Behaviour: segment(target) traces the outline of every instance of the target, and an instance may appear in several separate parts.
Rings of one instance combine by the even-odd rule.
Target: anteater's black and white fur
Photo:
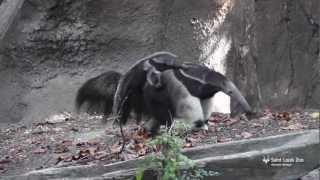
[[[192,125],[193,129],[207,129],[207,125],[206,125],[211,114],[209,107],[206,102],[219,91],[221,91],[228,95],[239,104],[239,112],[247,113],[251,112],[251,108],[236,86],[229,80],[221,74],[204,66],[193,64],[186,64],[181,69],[172,69],[161,72],[157,71],[155,68],[151,68],[147,74],[147,80],[143,90],[145,103],[148,110],[154,119],[152,119],[147,128],[152,135],[156,134],[161,124],[171,124],[172,120],[179,120],[191,125]]]
[[[122,76],[119,72],[113,71],[108,71],[88,80],[80,87],[77,93],[75,104],[78,113],[80,109],[91,114],[100,114],[107,115],[111,113],[113,103],[114,95],[116,91],[119,80]]]
[[[206,127],[206,123],[210,115],[210,111],[206,102],[218,92],[221,91],[230,96],[230,98],[236,101],[238,105],[237,108],[238,112],[242,112],[247,113],[251,111],[251,108],[237,87],[223,75],[202,65],[178,62],[175,55],[167,52],[157,52],[138,61],[123,75],[114,71],[107,72],[89,80],[79,89],[76,100],[76,108],[79,109],[86,101],[89,108],[93,107],[98,104],[102,104],[103,108],[103,114],[106,115],[112,111],[114,116],[119,116],[119,122],[124,125],[127,121],[131,112],[137,113],[137,121],[141,120],[141,114],[147,114],[151,119],[148,123],[147,130],[153,135],[157,134],[161,124],[170,124],[174,118],[191,124],[196,128],[201,128]]]

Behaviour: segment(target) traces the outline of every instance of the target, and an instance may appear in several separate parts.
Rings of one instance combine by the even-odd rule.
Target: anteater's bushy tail
[[[119,72],[113,71],[108,71],[85,82],[79,89],[77,93],[75,104],[76,110],[79,112],[85,102],[87,105],[84,110],[85,111],[89,113],[107,114],[111,113],[113,102],[114,95],[121,75]]]

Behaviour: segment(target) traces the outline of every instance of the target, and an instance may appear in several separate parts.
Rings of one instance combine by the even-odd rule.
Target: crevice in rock
[[[286,14],[284,18],[283,19],[286,25],[287,37],[288,35],[286,42],[287,40],[286,45],[288,49],[288,58],[290,65],[290,69],[289,82],[287,88],[288,88],[287,95],[290,95],[291,89],[293,88],[295,75],[295,70],[294,61],[292,55],[292,41],[291,41],[293,38],[294,37],[291,31],[290,30],[289,23],[290,25],[290,10],[292,7],[293,6],[292,1],[287,1],[286,4]]]
[[[166,45],[164,44],[168,41],[167,38],[168,26],[170,21],[170,17],[172,13],[173,7],[175,0],[162,0],[160,1],[161,11],[161,21],[163,25],[163,26],[160,32],[160,49],[166,49]]]
[[[316,92],[317,88],[320,84],[320,62],[317,63],[319,64],[315,63],[312,68],[312,69],[314,73],[312,77],[311,78],[310,82],[312,82],[310,86],[308,88],[307,86],[306,94],[307,92],[305,99],[304,98],[304,103],[303,105],[305,108],[309,106],[307,105],[310,105],[310,101],[312,100],[313,96]],[[316,106],[320,106],[320,102],[318,101],[316,101],[312,102],[316,104]]]
[[[308,13],[301,1],[302,0],[297,0],[300,8],[302,11],[307,20],[307,21],[312,28],[312,37],[319,37],[319,33],[320,25],[317,23],[316,22],[311,14]]]

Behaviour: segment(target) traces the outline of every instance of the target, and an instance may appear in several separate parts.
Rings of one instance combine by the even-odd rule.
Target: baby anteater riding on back
[[[221,91],[230,96],[232,100],[238,103],[236,112],[243,113],[251,113],[251,108],[241,93],[235,85],[223,75],[205,66],[191,63],[181,63],[177,61],[177,57],[173,54],[168,52],[157,52],[138,61],[125,73],[121,77],[121,74],[113,71],[107,72],[89,80],[79,89],[76,100],[76,106],[78,110],[86,101],[90,108],[103,103],[103,115],[109,115],[112,106],[112,112],[114,117],[119,117],[119,123],[124,124],[127,122],[130,112],[134,111],[138,115],[137,120],[141,120],[141,115],[146,114],[150,119],[146,127],[148,132],[152,135],[156,135],[161,125],[170,125],[173,120],[179,120],[190,124],[196,129],[207,128],[208,119],[211,114],[206,102],[218,92]]]

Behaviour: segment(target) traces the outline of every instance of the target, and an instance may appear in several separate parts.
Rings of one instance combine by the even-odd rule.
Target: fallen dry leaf
[[[46,126],[37,126],[36,128],[32,130],[32,134],[37,135],[41,134],[48,133],[53,130],[51,130],[51,129]]]
[[[241,136],[246,139],[247,138],[249,138],[253,136],[253,134],[248,132],[243,132],[242,131]]]
[[[122,145],[116,144],[115,144],[110,147],[111,153],[116,153],[120,152],[121,146]]]
[[[199,141],[199,139],[198,138],[190,137],[186,137],[185,140],[187,143],[194,143]]]
[[[62,113],[64,114],[59,114],[53,115],[46,119],[46,121],[48,124],[52,124],[61,123],[69,120],[71,116],[70,114]]]
[[[198,132],[193,132],[191,137],[197,139],[202,139],[206,137],[206,132],[202,131],[196,131]]]
[[[72,160],[79,161],[77,160],[89,159],[87,158],[92,157],[91,154],[90,150],[88,149],[85,149],[77,151],[77,154],[72,156]]]
[[[209,121],[208,124],[210,127],[217,127],[218,125],[218,123],[213,122]]]
[[[220,113],[213,113],[209,119],[209,121],[216,123],[222,122],[227,120],[229,119],[229,115]]]
[[[70,130],[74,132],[79,132],[79,129],[72,127]]]
[[[301,124],[302,123],[295,123],[297,124],[292,124],[286,127],[281,127],[281,129],[286,130],[298,130],[306,128],[306,126]]]
[[[272,117],[273,119],[273,116],[269,117],[270,116],[264,116],[258,119],[261,121],[267,121],[271,119]]]
[[[290,113],[288,112],[276,112],[278,113],[274,113],[273,116],[276,120],[283,120],[290,121],[291,120]]]
[[[64,155],[66,156],[61,156],[58,158],[58,162],[60,159],[60,161],[67,162],[71,162],[73,160],[73,156],[71,155]]]
[[[10,157],[7,157],[3,159],[0,159],[0,164],[6,164],[11,162],[12,161],[8,158]]]
[[[147,154],[147,148],[142,148],[144,149],[141,149],[137,152],[138,156],[143,156]]]
[[[216,123],[218,123],[222,120],[217,118],[211,117],[210,117],[208,121],[211,122]]]
[[[76,146],[81,147],[86,145],[86,142],[80,142],[76,143]]]
[[[257,123],[252,123],[251,126],[255,128],[259,127],[263,127],[263,124]]]
[[[136,136],[137,139],[141,139],[146,140],[150,138],[150,137],[147,132],[144,128],[138,128],[136,132],[136,135],[133,136]]]
[[[137,143],[135,144],[134,145],[134,149],[136,152],[144,148],[146,146],[142,143]]]
[[[235,137],[238,138],[242,138],[242,136],[238,134],[236,134]]]
[[[37,145],[41,144],[41,141],[37,140],[31,140],[31,142],[29,143]]]
[[[68,146],[67,146],[63,144],[60,144],[56,146],[54,152],[55,153],[59,154],[60,153],[64,153],[69,151],[69,150]]]
[[[89,147],[88,150],[89,150],[89,154],[93,156],[95,155],[95,154],[99,149],[99,147]]]
[[[311,113],[310,115],[312,118],[320,120],[320,112],[313,112],[315,113]]]
[[[124,160],[131,160],[137,158],[137,155],[129,153],[122,152],[124,153],[122,153]]]
[[[92,139],[90,140],[86,143],[90,146],[94,146],[99,144],[99,140],[97,139]]]
[[[228,126],[230,126],[240,121],[238,120],[240,119],[230,118],[231,119],[227,120],[225,124]]]
[[[148,147],[143,143],[135,143],[131,145],[131,146],[134,151],[135,152],[136,152],[138,156],[144,156],[148,151]]]
[[[32,124],[37,127],[40,126],[52,125],[54,124],[47,121],[43,121],[45,122],[37,122]]]
[[[86,149],[78,151],[78,154],[80,158],[86,156],[91,155],[91,153],[89,149]]]
[[[35,154],[42,154],[47,152],[47,148],[40,146],[42,147],[40,147],[32,152]]]
[[[57,162],[56,160],[55,165],[59,164],[61,161],[64,161],[64,159],[68,158],[69,156],[72,162],[72,158],[70,157],[72,157],[69,153],[68,155],[64,154],[65,155],[62,155],[58,157],[57,158]]]
[[[219,138],[218,137],[217,142],[222,143],[232,141],[232,138]]]
[[[64,140],[60,143],[66,146],[70,146],[74,143],[70,140]]]
[[[266,116],[272,116],[272,114],[273,114],[271,109],[270,108],[266,108],[265,110],[264,108],[263,115]]]
[[[193,147],[193,144],[191,143],[185,143],[183,146],[183,148],[189,148]]]
[[[6,172],[7,170],[5,167],[0,165],[0,174],[2,174]]]
[[[109,155],[111,154],[104,151],[98,151],[100,152],[96,152],[95,155],[95,159],[100,160],[104,159],[105,158]]]
[[[113,135],[114,133],[114,129],[108,128],[106,129],[105,130],[105,134],[109,135]]]

